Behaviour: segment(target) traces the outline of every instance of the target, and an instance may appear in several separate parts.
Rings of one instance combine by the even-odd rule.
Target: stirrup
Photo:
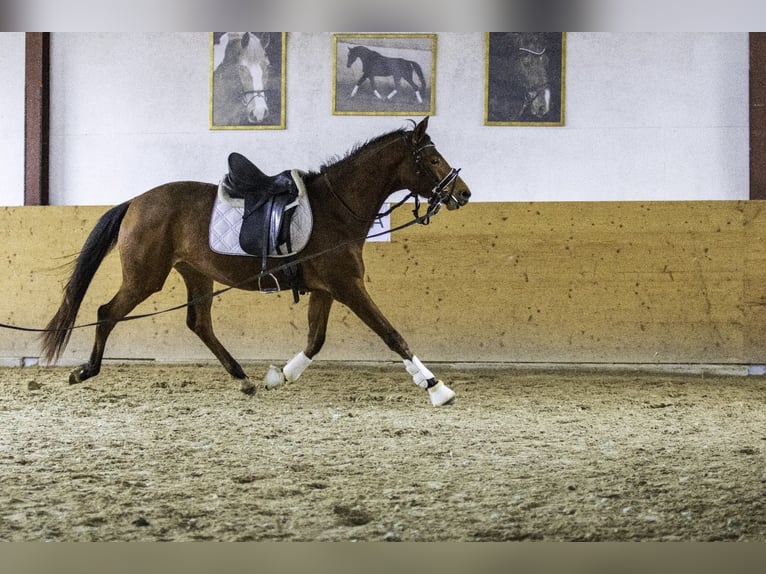
[[[268,274],[258,276],[258,283],[259,291],[266,294],[275,293],[281,291],[279,283],[275,276],[271,273],[266,273]],[[262,280],[266,277],[270,277],[276,287],[263,287]]]

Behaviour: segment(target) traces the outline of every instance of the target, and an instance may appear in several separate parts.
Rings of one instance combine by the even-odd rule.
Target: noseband
[[[520,47],[519,50],[522,51],[532,54],[532,55],[541,56],[545,53],[547,48],[543,47],[541,51],[536,51],[530,48],[522,47]]]
[[[251,102],[258,98],[262,98],[265,99],[265,90],[248,90],[241,93],[241,100],[244,107],[249,106]]]

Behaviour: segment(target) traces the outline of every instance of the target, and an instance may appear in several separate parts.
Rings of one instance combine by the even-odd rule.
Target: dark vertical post
[[[25,205],[47,205],[49,201],[49,121],[50,87],[50,33],[26,33],[25,62]]]
[[[749,33],[750,70],[749,75],[750,161],[750,199],[766,199],[766,33]]]

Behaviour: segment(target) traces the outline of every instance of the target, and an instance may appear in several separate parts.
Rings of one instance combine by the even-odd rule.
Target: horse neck
[[[377,216],[386,200],[392,193],[403,189],[398,169],[407,152],[403,136],[391,136],[392,139],[384,140],[365,146],[347,158],[327,168],[324,175],[332,190],[359,221],[369,223]]]

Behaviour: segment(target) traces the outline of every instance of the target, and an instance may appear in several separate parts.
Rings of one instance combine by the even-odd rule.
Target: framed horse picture
[[[333,115],[433,115],[435,111],[436,34],[333,34]]]
[[[210,32],[210,129],[285,129],[285,48],[286,32]]]
[[[566,34],[561,32],[547,33],[487,32],[485,46],[485,125],[522,126],[563,126],[565,119],[565,68]]]

